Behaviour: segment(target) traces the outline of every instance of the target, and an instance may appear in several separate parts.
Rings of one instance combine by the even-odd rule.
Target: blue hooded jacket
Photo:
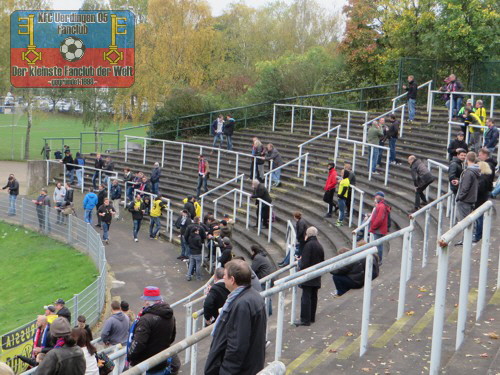
[[[98,199],[97,195],[93,192],[89,192],[85,197],[83,202],[83,206],[84,210],[93,210],[96,205],[97,205]]]

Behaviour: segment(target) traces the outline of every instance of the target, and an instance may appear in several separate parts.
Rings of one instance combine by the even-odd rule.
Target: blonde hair
[[[484,161],[480,161],[478,164],[480,171],[481,174],[491,175],[492,173],[491,167],[490,167],[489,163],[488,163]]]
[[[14,375],[14,373],[12,369],[6,364],[2,362],[0,362],[0,375]]]

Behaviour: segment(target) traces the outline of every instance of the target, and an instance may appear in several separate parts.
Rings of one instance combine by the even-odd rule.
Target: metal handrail
[[[345,142],[354,144],[353,151],[352,171],[355,172],[356,161],[356,149],[357,151],[356,145],[362,145],[363,149],[366,145],[367,146],[371,147],[370,152],[369,160],[373,160],[373,148],[378,148],[382,150],[386,150],[386,168],[385,173],[384,184],[386,187],[388,183],[389,169],[390,164],[389,160],[390,154],[389,155],[390,150],[389,147],[378,145],[372,144],[365,141],[357,141],[344,138],[336,138],[335,143],[334,161],[336,165],[337,161],[339,146],[339,142]],[[370,165],[369,172],[369,181],[371,181],[372,173],[372,169]]]
[[[240,198],[240,202],[243,195],[247,197],[246,226],[245,224],[246,229],[249,229],[250,201],[252,194],[243,191],[238,188],[235,188],[225,193],[217,198],[213,200],[214,206],[214,218],[217,218],[217,209],[218,201],[222,198],[232,193],[234,194],[233,201],[233,218],[236,223],[237,219],[237,196],[239,192]]]
[[[257,198],[257,200],[260,204],[259,205],[259,211],[257,235],[260,236],[262,224],[262,205],[263,204],[267,205],[269,208],[268,229],[268,242],[272,241],[271,240],[272,232],[272,224],[273,204],[269,203],[264,200],[260,198]]]
[[[223,187],[235,182],[239,180],[240,182],[240,190],[243,191],[244,178],[245,174],[241,174],[225,182],[206,192],[200,195],[201,202],[200,207],[201,205],[201,215],[199,216],[203,217],[204,203],[204,201],[205,197],[222,188]]]
[[[396,102],[400,99],[406,96],[407,96],[407,92],[402,93],[404,94],[399,95],[392,99],[391,98],[392,104],[392,106],[393,110],[394,110]],[[429,86],[429,90],[430,90],[432,86],[433,80],[430,80],[426,82],[418,86],[417,85],[417,89],[420,89],[426,86]],[[429,108],[428,107],[429,103],[427,100],[427,112]]]
[[[363,142],[366,142],[367,136],[367,126],[373,122],[374,121],[392,114],[396,111],[402,108],[401,112],[400,125],[400,132],[399,137],[403,137],[404,121],[404,116],[406,104],[403,104],[395,108],[393,106],[392,110],[386,112],[362,124],[363,128]],[[363,145],[362,151],[362,155],[364,155],[364,147]]]
[[[271,181],[272,173],[285,167],[293,163],[298,162],[298,176],[300,176],[300,166],[301,166],[300,162],[303,157],[305,159],[304,164],[304,169],[303,186],[306,186],[307,182],[307,178],[308,162],[309,153],[306,153],[302,155],[297,157],[278,167],[270,169],[267,173],[264,174],[264,180],[268,191],[271,191]]]

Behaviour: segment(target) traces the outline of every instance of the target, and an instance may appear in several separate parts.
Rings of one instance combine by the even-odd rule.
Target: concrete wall
[[[42,188],[47,187],[46,181],[47,171],[47,161],[40,161],[32,160],[28,161],[27,184],[27,195],[37,194]],[[52,182],[53,177],[62,174],[63,170],[62,164],[50,163],[49,164],[50,179],[49,182]]]

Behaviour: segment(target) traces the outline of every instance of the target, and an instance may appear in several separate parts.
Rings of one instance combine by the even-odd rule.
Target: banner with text
[[[62,11],[55,10],[51,11],[16,11],[11,14],[10,30],[11,42],[11,84],[16,87],[47,87],[78,88],[101,87],[129,87],[134,83],[135,65],[134,45],[135,41],[135,15],[130,11]]]
[[[19,374],[27,369],[28,365],[15,356],[22,355],[30,358],[33,347],[33,339],[36,328],[36,321],[33,321],[8,333],[1,336],[0,361],[5,363],[13,369],[16,374]]]

